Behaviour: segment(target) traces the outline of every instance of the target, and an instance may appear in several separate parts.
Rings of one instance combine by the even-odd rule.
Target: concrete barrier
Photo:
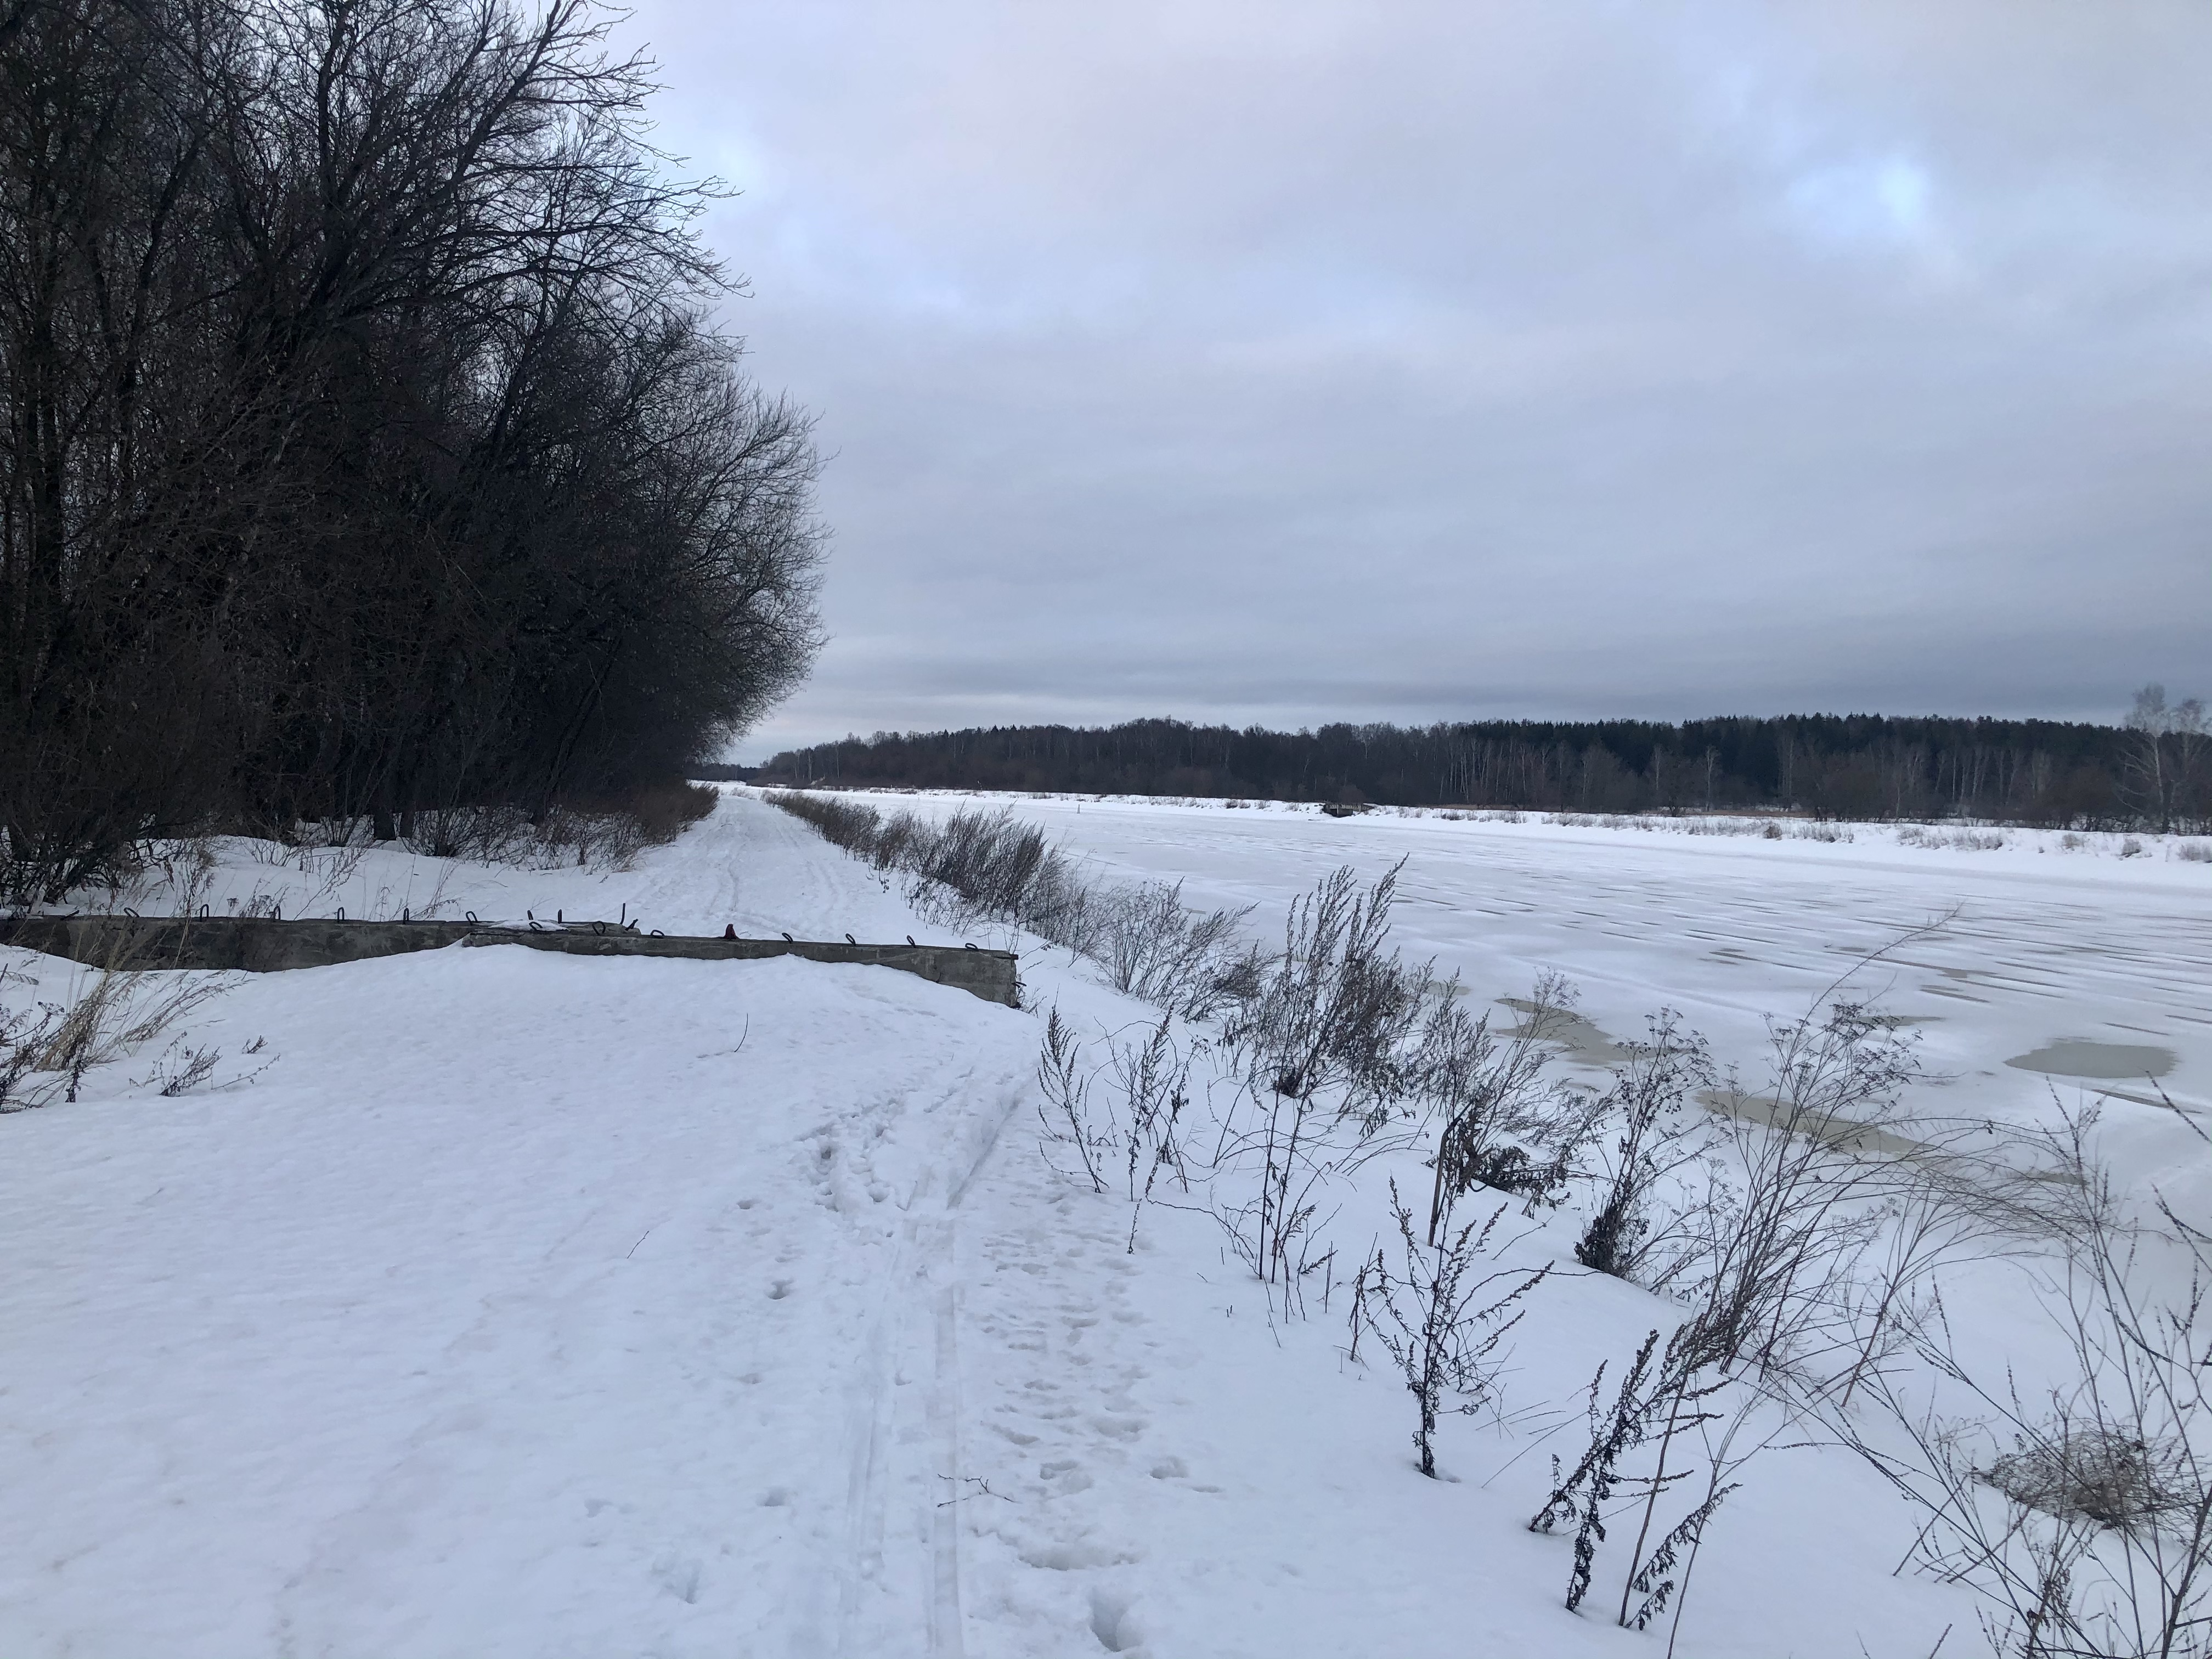
[[[890,967],[1009,1006],[1018,1006],[1017,957],[1010,951],[936,945],[879,945],[646,934],[605,924],[538,928],[512,927],[473,922],[81,916],[0,920],[0,942],[93,965],[125,969],[185,968],[269,972],[326,965],[459,944],[467,946],[513,945],[582,956],[673,957],[694,960],[749,960],[793,955],[817,962]]]

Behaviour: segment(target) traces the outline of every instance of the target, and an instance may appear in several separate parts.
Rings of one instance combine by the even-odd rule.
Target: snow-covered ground
[[[1346,1361],[1342,1301],[1301,1322],[1276,1319],[1206,1215],[1155,1206],[1130,1242],[1130,1207],[1055,1177],[1040,1154],[1035,1066],[1041,1019],[886,969],[775,962],[612,961],[461,948],[236,981],[186,1022],[238,1085],[164,1098],[143,1054],[94,1071],[79,1102],[2,1118],[0,1334],[0,1653],[14,1656],[956,1655],[1346,1656],[1660,1654],[1666,1637],[1613,1628],[1606,1562],[1583,1617],[1561,1610],[1568,1546],[1524,1529],[1547,1488],[1548,1454],[1579,1448],[1581,1389],[1666,1316],[1657,1299],[1610,1279],[1557,1278],[1513,1335],[1506,1426],[1449,1419],[1436,1482],[1411,1468],[1411,1406],[1395,1375]],[[1929,1059],[1957,1074],[1946,1109],[2031,1115],[2062,1089],[2113,1091],[2105,1139],[2128,1176],[2203,1206],[2203,1144],[2138,1083],[2069,1080],[2012,1065],[2061,1039],[2171,1052],[2162,1084],[2187,1111],[2212,1091],[2212,867],[2189,861],[1628,834],[1602,829],[1066,801],[1020,801],[1105,871],[1182,878],[1193,901],[1258,904],[1261,926],[1328,869],[1407,864],[1396,939],[1491,998],[1522,993],[1540,965],[1570,974],[1601,1030],[1626,1036],[1665,1001],[1747,1060],[1764,1012],[1797,1012],[1855,957],[1935,916],[1949,920],[1878,969],[1896,1012],[1923,1018]],[[629,873],[495,871],[374,851],[352,866],[259,862],[233,842],[204,893],[216,912],[276,900],[289,914],[634,915],[664,930],[948,940],[886,883],[741,790]],[[1974,1650],[1976,1606],[1966,1592],[1893,1572],[1917,1522],[1866,1468],[1838,1450],[1775,1450],[1714,1522],[1681,1631],[1682,1656],[1911,1656]],[[1027,950],[1029,991],[1092,1034],[1147,1018],[1061,953]],[[78,970],[11,951],[10,1004],[57,997]],[[1381,1225],[1380,1165],[1334,1222],[1355,1256]],[[1559,1261],[1573,1234],[1560,1220],[1516,1240],[1510,1262]]]

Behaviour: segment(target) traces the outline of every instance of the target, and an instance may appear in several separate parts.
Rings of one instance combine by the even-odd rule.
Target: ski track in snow
[[[360,1656],[1149,1656],[1152,1658],[1656,1653],[1658,1644],[1559,1610],[1565,1545],[1525,1533],[1548,1448],[1449,1427],[1443,1483],[1411,1474],[1403,1390],[1340,1355],[1342,1311],[1279,1328],[1202,1215],[1153,1208],[1131,1247],[1129,1208],[1055,1178],[1037,1153],[1034,1018],[887,970],[799,963],[622,962],[460,949],[240,981],[191,1023],[228,1054],[264,1033],[276,1060],[249,1085],[168,1100],[143,1084],[146,1057],[100,1069],[80,1103],[2,1120],[0,1237],[14,1270],[0,1290],[0,1655],[310,1658]],[[1401,939],[1500,995],[1550,962],[1591,986],[1591,1013],[1615,1035],[1656,991],[1732,1033],[1941,893],[1868,860],[1739,860],[1529,836],[1455,842],[1381,825],[1034,803],[1077,847],[1122,872],[1182,875],[1196,898],[1279,905],[1339,861],[1376,868],[1411,850]],[[1837,1458],[1778,1454],[1717,1523],[1688,1651],[1703,1656],[1918,1654],[1973,1612],[1960,1593],[1888,1574],[1910,1531],[1869,1474]],[[2050,1032],[2079,1036],[2124,1006],[2184,1051],[2176,1087],[2201,1099],[2203,1052],[2170,1017],[2203,1009],[2205,902],[2183,886],[2027,884],[1975,887],[1961,925],[1912,953],[1930,993],[1966,987],[1999,1012],[1942,1030],[1984,1093],[2033,1080],[1982,1069],[2051,997]],[[445,872],[448,913],[635,915],[669,931],[953,939],[798,823],[733,790],[713,816],[628,873]],[[1559,1286],[1518,1334],[1513,1385],[1526,1400],[1575,1401],[1599,1359],[1618,1359],[1653,1316],[1650,1297],[1602,1280]],[[1089,1033],[1145,1017],[1041,950],[1024,974]],[[434,884],[432,862],[380,852],[362,860],[349,913]],[[303,904],[315,877],[239,861],[222,870],[212,903],[271,893]],[[2147,1115],[2130,1145],[2173,1154]],[[1374,1216],[1353,1212],[1341,1243],[1356,1254]],[[7,952],[42,980],[67,967]]]

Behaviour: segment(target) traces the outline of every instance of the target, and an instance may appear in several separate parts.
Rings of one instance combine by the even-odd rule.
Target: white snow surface
[[[561,957],[518,948],[459,948],[233,981],[187,1021],[233,1086],[163,1098],[142,1054],[94,1071],[80,1101],[0,1119],[6,1284],[0,1290],[0,1654],[9,1656],[1188,1656],[1659,1655],[1666,1637],[1613,1628],[1607,1560],[1581,1616],[1562,1611],[1567,1542],[1528,1533],[1554,1452],[1579,1449],[1580,1395],[1600,1360],[1622,1361],[1666,1305],[1615,1280],[1558,1277],[1512,1338],[1511,1425],[1449,1419],[1437,1482],[1413,1470],[1411,1405],[1395,1374],[1346,1360],[1342,1310],[1281,1322],[1200,1213],[1153,1206],[1131,1243],[1129,1206],[1060,1179],[1040,1156],[1034,1065],[1042,1019],[882,968]],[[1181,878],[1192,901],[1259,904],[1258,927],[1329,867],[1407,862],[1397,939],[1491,998],[1522,993],[1539,964],[1577,980],[1590,1018],[1618,1036],[1668,1002],[1748,1060],[1761,1012],[1795,1013],[1852,957],[1933,915],[1957,914],[1883,971],[1967,1109],[2034,1113],[2063,1088],[2113,1090],[2105,1139],[2127,1174],[2203,1206],[2203,1145],[2139,1085],[2065,1083],[2003,1064],[2057,1038],[2156,1045],[2177,1056],[2161,1085],[2193,1112],[2212,1086],[2212,871],[2201,864],[1659,837],[1539,826],[1069,801],[1018,803],[1108,872]],[[889,885],[742,789],[628,873],[501,871],[371,853],[339,890],[233,844],[210,898],[368,913],[634,915],[669,931],[947,940]],[[1870,1472],[1839,1451],[1774,1450],[1711,1527],[1677,1649],[1684,1656],[1908,1656],[1973,1650],[1975,1606],[1965,1592],[1893,1573],[1915,1522]],[[1094,1035],[1148,1018],[1062,955],[1021,940],[1028,992]],[[1336,1222],[1349,1259],[1377,1231],[1382,1176],[1420,1176],[1410,1157],[1350,1194]],[[11,1003],[58,996],[80,969],[9,951]],[[1510,1261],[1559,1261],[1573,1236],[1565,1220],[1521,1237]]]

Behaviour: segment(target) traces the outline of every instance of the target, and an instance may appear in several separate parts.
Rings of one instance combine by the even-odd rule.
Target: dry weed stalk
[[[1395,1267],[1381,1247],[1357,1275],[1352,1315],[1353,1350],[1363,1328],[1371,1333],[1397,1366],[1417,1404],[1417,1427],[1413,1437],[1419,1474],[1435,1479],[1434,1436],[1443,1413],[1472,1414],[1498,1407],[1502,1365],[1496,1352],[1521,1316],[1515,1305],[1543,1282],[1551,1270],[1475,1272],[1480,1263],[1495,1253],[1492,1239],[1509,1206],[1501,1203],[1486,1218],[1454,1228],[1447,1213],[1438,1244],[1417,1238],[1409,1210],[1391,1182],[1391,1206],[1402,1249],[1403,1269]],[[1492,1287],[1516,1280],[1500,1293]]]
[[[52,1019],[31,1050],[30,1070],[55,1074],[64,1102],[76,1103],[86,1073],[94,1066],[111,1062],[166,1032],[181,1018],[227,988],[222,980],[194,974],[155,977],[145,961],[150,933],[133,927],[115,929],[99,961],[76,977],[70,1001],[51,1009]]]

